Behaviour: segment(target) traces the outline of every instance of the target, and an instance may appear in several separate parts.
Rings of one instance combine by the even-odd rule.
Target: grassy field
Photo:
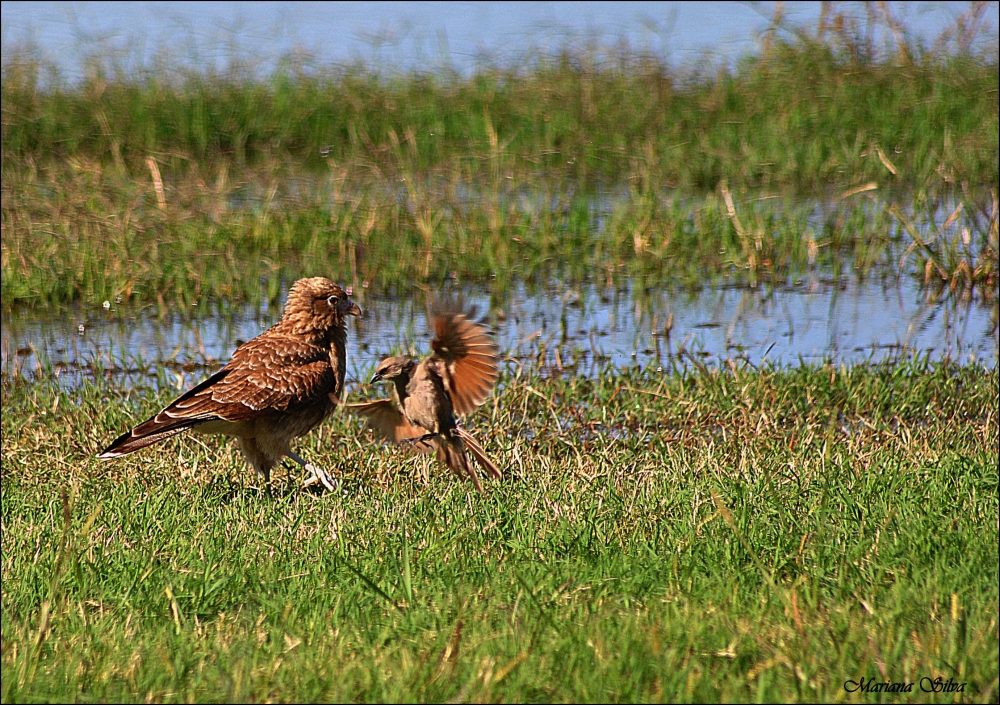
[[[2,701],[54,700],[604,700],[953,701],[954,693],[921,693],[923,677],[964,684],[958,700],[994,703],[998,696],[998,398],[998,369],[914,361],[878,366],[711,370],[697,367],[610,372],[595,379],[509,360],[495,399],[469,421],[508,476],[482,498],[441,469],[370,442],[353,419],[339,414],[298,448],[342,477],[342,496],[316,496],[295,492],[299,474],[279,475],[279,499],[266,499],[231,441],[176,439],[113,463],[98,462],[92,454],[123,429],[168,401],[173,392],[98,384],[62,392],[54,383],[4,384],[2,391]],[[861,678],[914,684],[910,695],[849,694],[843,683]]]
[[[650,177],[601,195],[582,192],[569,182],[505,181],[472,192],[458,175],[430,183],[411,173],[395,188],[387,180],[351,186],[348,167],[334,169],[328,177],[292,180],[286,176],[245,171],[237,186],[216,188],[188,181],[171,188],[162,208],[156,207],[149,182],[109,178],[98,166],[75,165],[61,170],[54,183],[41,178],[3,182],[2,300],[5,310],[21,307],[55,308],[72,301],[92,305],[122,299],[166,308],[216,300],[278,303],[281,290],[298,277],[324,274],[362,291],[411,291],[415,282],[435,287],[447,279],[486,282],[499,294],[515,282],[590,281],[613,286],[633,278],[640,285],[688,288],[717,284],[782,284],[815,270],[830,276],[913,276],[935,296],[955,294],[993,301],[1000,278],[1000,241],[995,190],[957,189],[944,178],[916,192],[896,193],[873,182],[817,198],[751,192],[722,183],[714,192],[687,195],[650,186]]]
[[[259,76],[237,63],[219,75],[164,61],[144,70],[125,70],[109,56],[95,56],[83,82],[67,84],[30,48],[5,54],[2,78],[2,299],[5,309],[130,298],[167,307],[209,298],[273,302],[290,280],[318,273],[385,291],[457,276],[507,286],[513,278],[618,280],[637,276],[654,285],[694,286],[718,280],[783,282],[809,268],[915,275],[932,290],[994,297],[998,284],[998,59],[996,42],[977,45],[974,21],[948,29],[939,45],[921,49],[890,26],[896,43],[878,46],[838,11],[815,30],[775,31],[757,53],[728,70],[678,69],[630,48],[568,44],[561,52],[534,55],[517,65],[484,67],[469,76],[447,71],[385,75],[362,66],[335,68],[285,62],[273,75]]]
[[[1000,695],[1000,476],[1000,374],[996,362],[962,366],[912,357],[881,365],[707,368],[701,362],[588,374],[568,355],[545,367],[542,353],[505,361],[496,395],[467,423],[507,475],[482,497],[438,466],[372,442],[355,418],[338,414],[296,448],[343,479],[343,491],[330,496],[299,492],[299,470],[278,471],[276,499],[267,498],[231,440],[182,437],[113,462],[96,461],[94,452],[177,394],[166,360],[149,360],[159,378],[126,383],[106,369],[73,388],[43,364],[33,382],[6,376],[0,382],[0,566],[0,699],[4,701],[445,701],[996,701]],[[928,297],[972,297],[995,308],[1000,284],[998,42],[982,30],[983,5],[974,5],[930,47],[910,41],[882,4],[867,5],[868,27],[831,3],[817,28],[771,27],[756,53],[730,68],[676,67],[626,46],[575,44],[510,65],[402,74],[289,59],[264,76],[236,57],[226,72],[195,70],[169,57],[137,70],[96,54],[80,83],[65,82],[34,47],[5,51],[1,70],[2,310],[58,316],[63,305],[102,306],[225,315],[235,302],[278,304],[292,279],[326,275],[356,290],[404,296],[475,281],[499,294],[522,282],[530,293],[554,279],[637,291],[739,284],[779,285],[803,277],[918,278]],[[862,680],[913,685],[910,694],[858,693],[844,686]],[[924,692],[936,678],[962,685],[961,692]]]
[[[11,49],[5,57],[2,86],[4,170],[63,159],[87,159],[120,171],[145,172],[147,157],[156,156],[165,174],[229,166],[241,168],[284,158],[323,170],[326,160],[391,172],[398,170],[400,143],[412,154],[412,168],[421,173],[459,170],[478,180],[495,176],[497,153],[504,158],[503,172],[567,176],[582,187],[621,182],[633,173],[635,160],[647,161],[656,180],[687,190],[712,189],[723,179],[753,187],[819,188],[846,180],[892,182],[882,162],[890,159],[914,185],[935,179],[943,162],[957,179],[981,186],[998,180],[997,42],[974,8],[945,30],[936,46],[921,47],[875,12],[866,28],[836,17],[814,28],[776,26],[755,53],[727,70],[708,64],[680,69],[628,45],[570,41],[557,51],[529,53],[516,64],[486,63],[468,76],[441,66],[410,73],[378,71],[365,65],[329,66],[300,54],[282,59],[273,74],[261,75],[246,62],[257,58],[255,48],[235,49],[228,68],[220,72],[169,54],[146,66],[124,66],[116,55],[93,54],[79,83],[63,82],[38,48]],[[887,34],[887,44],[875,43],[878,31]]]

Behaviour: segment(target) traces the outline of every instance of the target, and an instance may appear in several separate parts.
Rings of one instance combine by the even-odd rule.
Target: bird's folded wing
[[[289,338],[260,336],[238,348],[225,368],[178,398],[157,415],[134,430],[135,435],[179,425],[209,420],[246,421],[274,411],[291,411],[322,399],[336,386],[335,374],[330,364],[328,353],[316,346]]]
[[[471,320],[464,314],[445,313],[434,316],[433,323],[435,337],[431,344],[435,354],[444,364],[443,380],[451,397],[453,409],[456,414],[467,414],[479,407],[488,397],[496,383],[498,372],[498,348],[489,335],[485,327]]]
[[[289,411],[314,402],[326,396],[338,386],[328,352],[314,345],[290,338],[261,336],[247,343],[237,350],[227,367],[231,371],[222,384],[213,387],[210,394],[211,402],[219,406],[219,413],[254,416],[258,413],[273,410]]]
[[[380,438],[396,443],[426,435],[424,431],[410,424],[401,413],[391,399],[384,399],[369,402],[355,403],[347,403],[342,406],[347,410],[365,417],[367,426]],[[421,441],[413,443],[407,443],[415,452],[422,453],[430,452],[433,448],[432,441]]]

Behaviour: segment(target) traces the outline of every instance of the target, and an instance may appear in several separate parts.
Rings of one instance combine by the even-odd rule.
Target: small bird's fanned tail
[[[456,428],[455,432],[464,442],[467,448],[483,469],[494,479],[502,479],[502,474],[498,467],[488,457],[482,447],[474,437],[462,428]]]
[[[462,440],[453,436],[436,436],[434,440],[436,447],[436,456],[438,460],[448,466],[458,477],[467,477],[471,479],[477,491],[481,494],[486,495],[473,465],[469,463],[464,449]]]

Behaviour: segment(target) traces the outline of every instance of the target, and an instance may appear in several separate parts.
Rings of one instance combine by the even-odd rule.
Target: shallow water
[[[594,286],[575,288],[555,285],[530,292],[523,284],[508,297],[491,306],[487,289],[472,287],[461,290],[494,327],[500,347],[512,365],[528,359],[589,376],[612,367],[661,365],[672,359],[692,355],[712,365],[727,359],[792,366],[829,359],[850,364],[916,353],[937,359],[996,364],[1000,354],[997,306],[953,299],[930,301],[909,277],[893,283],[812,277],[785,287],[724,287],[680,294],[657,289],[636,291],[632,286],[606,292]],[[2,329],[2,370],[5,378],[35,379],[51,371],[67,387],[99,375],[121,385],[169,384],[187,388],[222,366],[238,343],[250,339],[276,321],[281,311],[239,306],[220,314],[176,313],[160,318],[153,309],[120,309],[110,302],[108,307],[78,308],[56,316],[4,315]],[[367,381],[381,356],[393,353],[423,355],[429,348],[423,297],[393,299],[357,294],[365,315],[349,322],[348,385]]]

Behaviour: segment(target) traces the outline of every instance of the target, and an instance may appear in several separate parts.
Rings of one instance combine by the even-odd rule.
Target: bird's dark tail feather
[[[126,455],[171,437],[188,429],[197,424],[197,420],[173,426],[158,429],[154,432],[142,435],[134,435],[144,427],[145,423],[121,435],[96,457],[100,459],[111,459]]]

